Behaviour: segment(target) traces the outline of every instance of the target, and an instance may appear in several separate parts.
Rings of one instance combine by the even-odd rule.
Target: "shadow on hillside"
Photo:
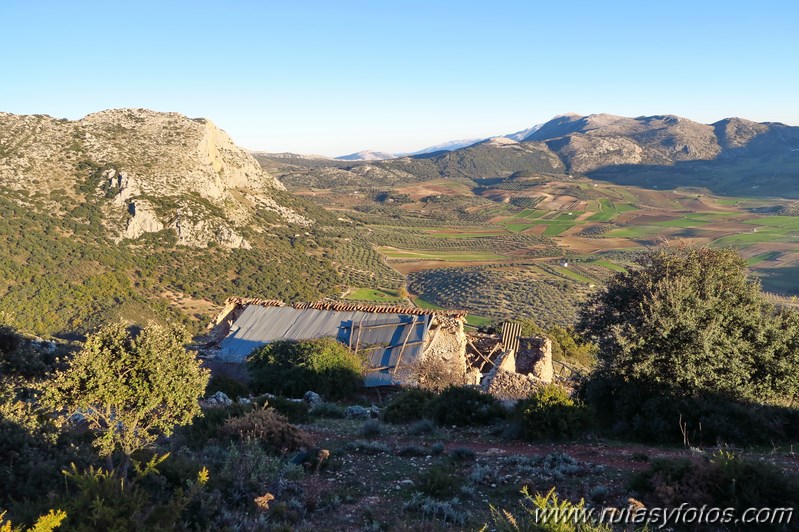
[[[610,166],[586,173],[588,177],[621,185],[639,186],[645,188],[670,190],[679,187],[705,188],[716,194],[752,197],[771,197],[799,198],[799,138],[792,128],[782,127],[756,136],[743,146],[732,148],[726,147],[720,156],[713,160],[698,160],[677,162],[673,165],[626,165]]]
[[[658,165],[622,165],[605,167],[585,174],[590,178],[627,186],[636,186],[649,189],[670,190],[680,187],[704,188],[715,194],[751,197],[772,197],[799,198],[799,150],[777,154],[716,159],[708,161],[691,161],[679,162],[672,166]]]

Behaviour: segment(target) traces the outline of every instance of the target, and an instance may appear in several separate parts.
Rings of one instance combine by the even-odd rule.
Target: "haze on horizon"
[[[22,114],[45,114],[73,119],[107,108],[141,107],[209,118],[229,133],[237,143],[252,150],[340,155],[368,149],[390,152],[409,152],[446,141],[511,133],[567,112],[631,115],[674,114],[707,124],[729,116],[799,125],[796,89],[799,85],[799,39],[794,27],[799,7],[791,1],[693,3],[684,0],[647,6],[637,2],[597,3],[579,0],[560,6],[513,0],[502,4],[399,2],[228,2],[138,2],[133,5],[12,0],[1,4],[0,44],[6,52],[0,58],[0,111]]]

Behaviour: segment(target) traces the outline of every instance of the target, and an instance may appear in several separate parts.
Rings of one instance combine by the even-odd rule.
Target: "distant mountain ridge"
[[[628,184],[648,186],[690,186],[707,187],[720,193],[741,193],[754,190],[761,194],[769,193],[799,195],[799,128],[779,123],[759,123],[739,118],[727,118],[711,124],[703,124],[673,115],[644,116],[632,118],[606,114],[582,115],[571,113],[557,116],[545,123],[522,132],[483,140],[458,149],[412,155],[379,161],[358,161],[330,168],[319,162],[315,171],[298,173],[284,172],[280,179],[294,187],[301,182],[325,187],[340,184],[371,186],[443,178],[493,179],[529,175],[583,175]]]
[[[542,126],[539,124],[526,129],[510,134],[491,137],[471,138],[448,141],[411,152],[406,152],[392,153],[368,150],[337,157],[334,159],[341,160],[364,161],[371,161],[384,160],[449,151],[453,151],[471,146],[481,142],[495,138],[508,138],[517,141],[523,140]]]

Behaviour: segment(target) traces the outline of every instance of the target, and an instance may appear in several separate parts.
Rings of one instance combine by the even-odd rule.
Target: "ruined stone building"
[[[281,301],[238,298],[231,298],[211,326],[216,342],[215,358],[221,362],[242,363],[256,349],[271,342],[285,340],[297,341],[332,337],[367,359],[366,386],[404,385],[434,387],[450,384],[482,385],[485,390],[503,399],[516,399],[529,396],[537,386],[551,382],[554,378],[550,339],[542,338],[522,338],[520,326],[514,323],[504,323],[501,335],[466,333],[464,328],[466,312],[391,306],[369,305],[327,301],[287,305]]]
[[[214,335],[219,339],[216,357],[225,362],[242,362],[257,348],[271,342],[282,340],[298,341],[332,336],[353,350],[364,355],[367,361],[366,386],[416,384],[416,368],[433,359],[447,365],[453,374],[462,377],[462,384],[467,382],[466,336],[464,332],[465,312],[331,302],[306,303],[287,305],[280,301],[231,298],[212,326]]]

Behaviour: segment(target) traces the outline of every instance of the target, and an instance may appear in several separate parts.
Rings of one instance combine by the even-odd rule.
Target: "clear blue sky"
[[[227,131],[240,145],[251,149],[339,155],[364,149],[407,151],[448,140],[514,132],[566,112],[638,115],[672,113],[708,123],[730,115],[799,125],[799,3],[792,1],[514,1],[401,2],[383,1],[150,1],[118,2],[1,0],[0,13],[0,110],[15,113],[41,113],[74,119],[109,107],[141,107],[207,117]]]

